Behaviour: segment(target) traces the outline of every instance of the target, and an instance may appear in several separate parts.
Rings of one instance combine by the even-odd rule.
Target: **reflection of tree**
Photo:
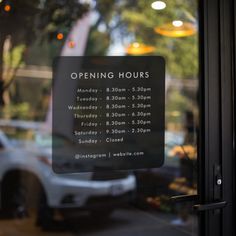
[[[164,10],[156,11],[151,8],[151,4],[154,0],[141,0],[137,1],[129,0],[119,0],[115,1],[99,0],[96,5],[96,9],[99,14],[96,24],[97,29],[102,28],[106,30],[105,32],[109,34],[111,38],[124,44],[128,42],[135,41],[154,46],[156,49],[154,53],[155,54],[164,56],[166,60],[167,72],[173,80],[171,81],[178,81],[181,86],[186,79],[197,79],[198,73],[198,39],[197,35],[180,38],[171,38],[154,33],[154,27],[161,26],[166,23],[170,23],[174,20],[180,20],[190,22],[196,25],[197,11],[197,0],[169,0],[166,2],[167,6]],[[182,124],[182,117],[181,115],[185,110],[195,106],[196,93],[197,84],[195,83],[196,87],[191,89],[190,95],[185,88],[172,89],[167,95],[167,120],[173,124]],[[102,43],[100,39],[94,37],[93,45],[101,45]],[[97,50],[93,50],[93,54],[97,54]]]
[[[88,9],[88,5],[79,3],[79,0],[47,0],[43,1],[37,0],[3,0],[0,4],[0,105],[2,106],[6,103],[6,99],[4,99],[4,93],[11,84],[15,76],[16,72],[23,60],[24,55],[27,51],[28,46],[41,36],[41,40],[55,40],[58,33],[60,33],[66,36],[74,21],[81,17]],[[4,71],[7,67],[8,72]]]
[[[106,27],[107,31],[111,33],[115,30],[119,31],[121,36],[121,40],[127,39],[129,40],[133,38],[133,40],[156,46],[155,54],[163,55],[166,59],[168,73],[175,78],[192,79],[197,77],[198,67],[198,59],[197,35],[193,36],[181,38],[170,38],[156,34],[154,28],[173,21],[174,20],[181,20],[196,23],[197,5],[197,0],[167,0],[167,6],[164,10],[156,11],[150,7],[153,0],[141,0],[137,1],[131,0],[119,0],[115,1],[99,0],[97,3],[96,8],[100,15],[97,25],[102,24]]]
[[[96,27],[92,27],[90,31],[89,37],[88,39],[87,46],[85,54],[88,55],[104,55],[106,52],[110,44],[110,38],[109,33],[106,32],[102,32],[98,31]]]

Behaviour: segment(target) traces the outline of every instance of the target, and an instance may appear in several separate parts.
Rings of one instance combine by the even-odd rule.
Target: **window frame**
[[[200,21],[199,25],[200,65],[200,79],[199,98],[200,108],[199,151],[199,182],[198,189],[201,204],[210,203],[223,200],[227,202],[226,208],[220,210],[206,211],[200,213],[199,222],[199,235],[204,236],[226,236],[235,235],[235,207],[233,201],[235,194],[235,172],[234,147],[234,76],[235,64],[233,67],[234,57],[232,53],[234,50],[234,35],[235,31],[233,5],[236,10],[236,5],[233,0],[200,0],[199,5],[199,15]],[[220,177],[222,178],[222,185],[217,185],[216,180],[216,169],[219,168]]]

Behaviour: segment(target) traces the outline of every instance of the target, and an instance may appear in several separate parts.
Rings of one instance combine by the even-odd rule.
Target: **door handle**
[[[169,199],[172,201],[176,203],[183,202],[189,202],[194,201],[194,202],[198,200],[198,195],[179,195],[177,196],[173,196]]]
[[[193,209],[200,212],[203,211],[215,210],[224,208],[225,206],[226,208],[227,202],[225,201],[219,201],[221,202],[217,202],[205,204],[198,204],[193,206]]]
[[[219,202],[215,202],[206,204],[199,204],[193,205],[193,209],[199,212],[203,211],[216,210],[221,209],[225,207],[226,207],[227,203],[226,201],[217,201]],[[176,203],[186,202],[190,202],[192,201],[197,202],[199,198],[199,196],[197,195],[182,195],[178,196],[174,196],[170,198],[170,200]]]

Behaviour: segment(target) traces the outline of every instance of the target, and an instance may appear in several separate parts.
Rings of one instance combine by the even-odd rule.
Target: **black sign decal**
[[[164,129],[165,89],[165,63],[162,57],[154,56],[149,57],[60,57],[55,60],[53,75],[54,79],[53,90],[53,139],[52,143],[53,149],[53,170],[58,173],[66,173],[92,171],[97,169],[108,170],[119,170],[161,167],[164,161]]]

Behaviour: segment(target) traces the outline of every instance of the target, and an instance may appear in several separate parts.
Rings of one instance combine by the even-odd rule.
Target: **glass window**
[[[102,0],[66,0],[20,0],[2,0],[0,4],[0,89],[1,119],[10,121],[8,128],[0,128],[10,136],[15,138],[32,140],[34,134],[30,130],[23,132],[11,125],[11,121],[28,122],[42,123],[43,136],[38,134],[36,140],[41,150],[26,150],[13,145],[7,151],[7,158],[2,158],[0,152],[1,171],[9,174],[3,176],[2,195],[2,210],[4,217],[0,219],[1,232],[5,235],[13,234],[64,235],[72,234],[93,235],[160,235],[174,236],[197,235],[197,217],[191,210],[191,203],[174,203],[169,199],[172,196],[197,194],[197,145],[198,123],[198,51],[199,47],[198,36],[198,0],[165,0],[161,1],[149,0],[116,0],[112,1]],[[55,56],[84,56],[82,55],[95,56],[122,56],[159,55],[164,57],[166,62],[165,151],[165,163],[161,168],[111,172],[100,170],[90,173],[67,175],[56,175],[51,168],[49,145],[50,141],[51,113],[52,63]],[[17,160],[17,156],[25,157],[20,162]],[[49,232],[38,231],[39,226]],[[26,201],[30,194],[30,203]],[[14,165],[14,171],[9,170]]]

